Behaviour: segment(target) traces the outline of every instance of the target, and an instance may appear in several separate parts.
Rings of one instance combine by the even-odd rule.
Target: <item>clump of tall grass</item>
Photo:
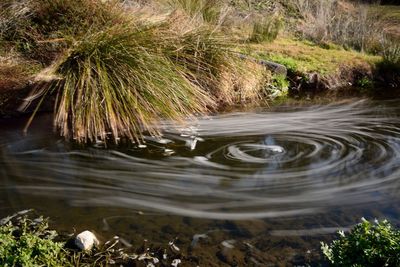
[[[260,93],[265,82],[265,70],[262,66],[246,60],[240,59],[234,51],[235,47],[232,41],[223,34],[216,32],[214,28],[204,24],[195,25],[191,22],[180,22],[174,15],[170,20],[172,25],[179,25],[177,30],[174,26],[172,30],[178,34],[178,38],[173,42],[168,42],[169,47],[166,51],[180,51],[177,53],[168,54],[171,59],[184,70],[186,77],[195,84],[213,96],[220,103],[229,105],[231,104],[247,102],[260,102]],[[199,39],[199,35],[204,37]]]
[[[224,12],[224,8],[226,8],[224,1],[218,0],[162,0],[172,7],[178,9],[182,10],[187,13],[191,17],[193,17],[201,20],[207,23],[216,24],[220,23],[222,19]]]
[[[382,40],[382,52],[384,61],[393,65],[393,66],[397,66],[398,69],[400,69],[400,44],[399,40],[394,40],[390,38],[389,38]]]
[[[256,20],[253,25],[252,31],[248,39],[249,42],[259,43],[264,42],[270,42],[276,39],[279,33],[283,26],[282,20],[279,17],[275,16],[270,16],[272,17],[265,18],[259,19],[261,20]]]
[[[157,121],[162,118],[178,120],[197,113],[203,113],[214,103],[209,96],[186,77],[184,69],[180,67],[164,54],[165,44],[174,40],[163,35],[163,25],[144,24],[117,25],[100,32],[90,34],[74,44],[67,54],[51,67],[48,73],[61,78],[52,82],[46,90],[57,90],[55,125],[64,137],[71,137],[80,142],[96,141],[98,139],[105,140],[111,135],[117,143],[119,137],[126,137],[133,141],[140,141],[140,133],[145,131],[157,136]]]

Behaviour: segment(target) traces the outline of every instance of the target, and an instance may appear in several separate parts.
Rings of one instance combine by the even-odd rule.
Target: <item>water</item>
[[[337,230],[350,228],[364,216],[368,219],[387,218],[396,224],[400,223],[400,124],[398,102],[372,103],[359,101],[325,106],[279,108],[273,111],[267,109],[246,113],[234,113],[204,118],[181,127],[165,122],[163,139],[146,138],[146,143],[139,146],[125,144],[106,148],[101,142],[86,148],[66,142],[51,133],[51,115],[44,115],[37,119],[26,137],[21,134],[25,120],[2,122],[0,133],[0,215],[5,215],[27,208],[32,208],[53,219],[52,224],[65,231],[92,229],[105,239],[117,234],[133,245],[141,245],[142,239],[161,244],[178,237],[177,243],[187,255],[192,255],[201,266],[217,266],[236,261],[241,266],[288,266],[312,264],[319,260],[319,241],[329,241]]]

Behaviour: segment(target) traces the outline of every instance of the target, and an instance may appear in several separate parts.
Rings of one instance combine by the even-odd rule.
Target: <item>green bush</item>
[[[341,231],[339,233],[339,238],[330,244],[321,243],[322,252],[333,266],[365,267],[368,266],[400,266],[400,231],[396,229],[386,220],[380,222],[376,220],[373,224],[363,218],[361,223],[357,224],[347,235]]]
[[[48,229],[47,220],[40,217],[34,220],[31,220],[26,217],[22,217],[17,222],[13,222],[11,220],[3,220],[0,224],[0,266],[51,266],[72,266],[67,255],[67,253],[63,248],[64,244],[59,242],[55,242],[54,239],[56,237],[57,233]]]

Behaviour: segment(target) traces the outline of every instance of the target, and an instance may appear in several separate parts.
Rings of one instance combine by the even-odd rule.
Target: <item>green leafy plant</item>
[[[283,99],[288,95],[289,83],[286,76],[284,75],[273,75],[270,83],[267,85],[266,89],[268,97],[272,99],[273,100],[279,100]]]
[[[321,243],[322,252],[333,266],[365,267],[366,266],[400,266],[400,231],[394,228],[387,220],[381,221],[376,221],[372,223],[363,218],[361,223],[357,224],[347,235],[342,231],[339,232],[339,237],[330,244]]]
[[[356,83],[356,85],[364,89],[371,89],[373,86],[373,82],[369,77],[363,76],[363,77],[359,79]]]
[[[0,226],[0,266],[7,266],[72,266],[65,250],[63,249],[64,243],[54,241],[57,235],[55,231],[49,230],[47,220],[41,217],[32,220],[27,218],[26,216],[22,216],[13,221],[15,215],[1,221]]]

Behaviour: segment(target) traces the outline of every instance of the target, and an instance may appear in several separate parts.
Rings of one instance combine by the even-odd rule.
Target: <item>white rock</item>
[[[75,244],[79,249],[84,250],[91,250],[95,244],[96,247],[97,246],[99,245],[99,242],[95,235],[92,232],[88,231],[84,231],[76,236],[75,240]]]

